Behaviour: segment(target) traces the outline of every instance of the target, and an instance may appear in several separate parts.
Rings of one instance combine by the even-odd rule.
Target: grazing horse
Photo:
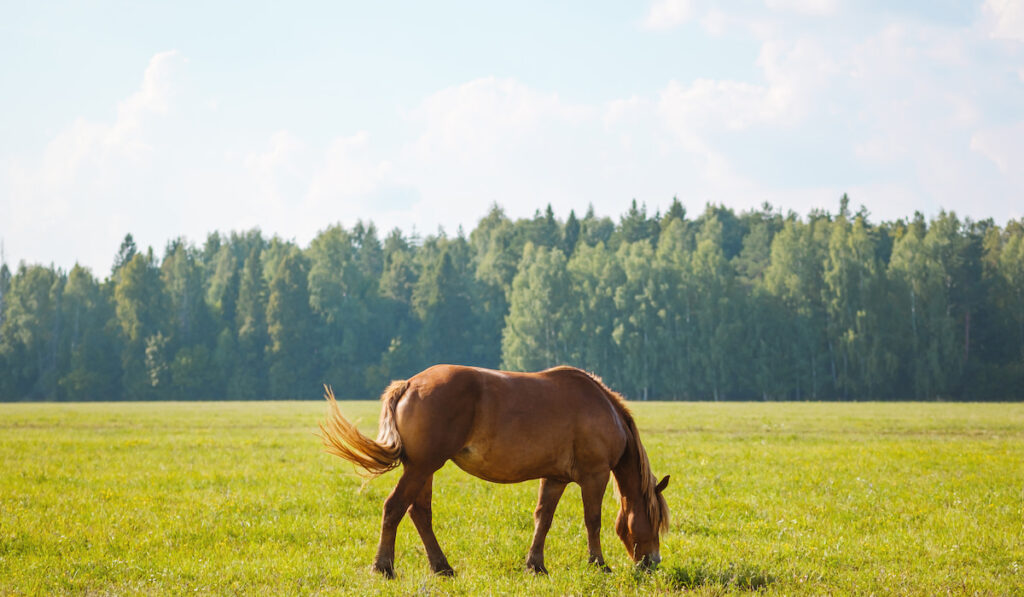
[[[450,365],[436,365],[407,380],[392,382],[383,394],[377,440],[366,437],[343,417],[331,389],[325,387],[329,408],[328,419],[319,426],[327,451],[364,468],[372,478],[403,464],[402,476],[384,504],[381,536],[372,568],[390,579],[394,576],[394,552],[397,527],[407,510],[422,540],[433,573],[444,575],[454,574],[432,530],[431,495],[433,474],[449,460],[468,473],[491,482],[513,483],[540,478],[539,499],[534,515],[535,530],[526,561],[527,569],[546,574],[543,551],[555,508],[568,482],[576,482],[581,489],[590,561],[607,571],[600,544],[601,505],[611,472],[614,477],[622,500],[614,528],[634,561],[648,568],[660,562],[659,533],[668,527],[668,508],[662,493],[668,483],[668,476],[657,482],[632,417],[622,398],[591,374],[572,367],[558,367],[535,373],[518,373]]]

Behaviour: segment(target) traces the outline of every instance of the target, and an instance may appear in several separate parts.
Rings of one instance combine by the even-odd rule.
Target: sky
[[[1024,4],[1018,0],[888,2],[840,0],[581,2],[168,2],[58,2],[0,2],[0,238],[7,263],[82,264],[105,278],[125,233],[162,255],[166,242],[179,236],[201,245],[209,232],[257,229],[305,244],[329,225],[373,221],[383,234],[397,226],[407,234],[470,232],[496,202],[511,217],[527,217],[549,204],[563,220],[571,210],[619,218],[634,198],[652,213],[665,210],[676,196],[694,217],[710,202],[743,211],[768,202],[782,212],[836,211],[843,192],[875,222],[946,211],[999,223],[1024,217]]]

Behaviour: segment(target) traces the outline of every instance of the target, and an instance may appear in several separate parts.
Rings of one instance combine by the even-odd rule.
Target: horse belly
[[[521,437],[510,437],[503,434],[495,436],[474,437],[451,459],[455,464],[468,473],[488,481],[502,483],[514,483],[539,478],[556,478],[568,481],[573,480],[573,447],[571,442],[557,441],[553,438]]]

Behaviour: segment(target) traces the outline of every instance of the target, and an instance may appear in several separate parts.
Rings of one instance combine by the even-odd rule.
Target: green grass
[[[348,464],[322,453],[313,432],[326,407],[316,402],[214,403],[0,404],[0,594],[185,594],[652,594],[688,591],[694,594],[1024,594],[1024,404],[634,404],[634,410],[656,473],[673,475],[667,492],[674,529],[662,539],[663,564],[655,574],[635,573],[612,529],[616,506],[610,487],[606,498],[602,542],[613,573],[607,575],[587,566],[580,497],[574,485],[562,499],[547,544],[548,577],[535,577],[523,571],[538,483],[505,486],[482,482],[447,464],[434,482],[434,519],[438,537],[458,575],[455,579],[433,578],[411,521],[402,522],[397,544],[395,581],[386,581],[370,572],[382,503],[398,476],[392,472],[363,488]],[[374,430],[378,406],[375,402],[345,402],[342,409]]]

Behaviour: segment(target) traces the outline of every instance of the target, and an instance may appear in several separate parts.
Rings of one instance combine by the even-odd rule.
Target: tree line
[[[514,221],[495,205],[469,234],[412,236],[395,229],[382,239],[372,223],[327,226],[307,247],[255,231],[210,234],[201,247],[179,238],[168,243],[161,258],[126,235],[108,276],[100,280],[88,269],[19,264],[15,272],[0,264],[0,400],[113,400],[311,398],[327,383],[341,396],[361,399],[377,395],[391,378],[406,378],[431,364],[447,362],[526,371],[567,363],[593,371],[632,399],[788,400],[919,399],[1020,400],[1024,389],[1024,222],[963,221],[951,212],[875,224],[864,209],[852,214],[845,194],[836,213],[784,214],[768,205],[741,213],[713,204],[693,219],[676,199],[665,213],[650,214],[635,202],[616,222],[593,211],[558,219],[550,208]]]

